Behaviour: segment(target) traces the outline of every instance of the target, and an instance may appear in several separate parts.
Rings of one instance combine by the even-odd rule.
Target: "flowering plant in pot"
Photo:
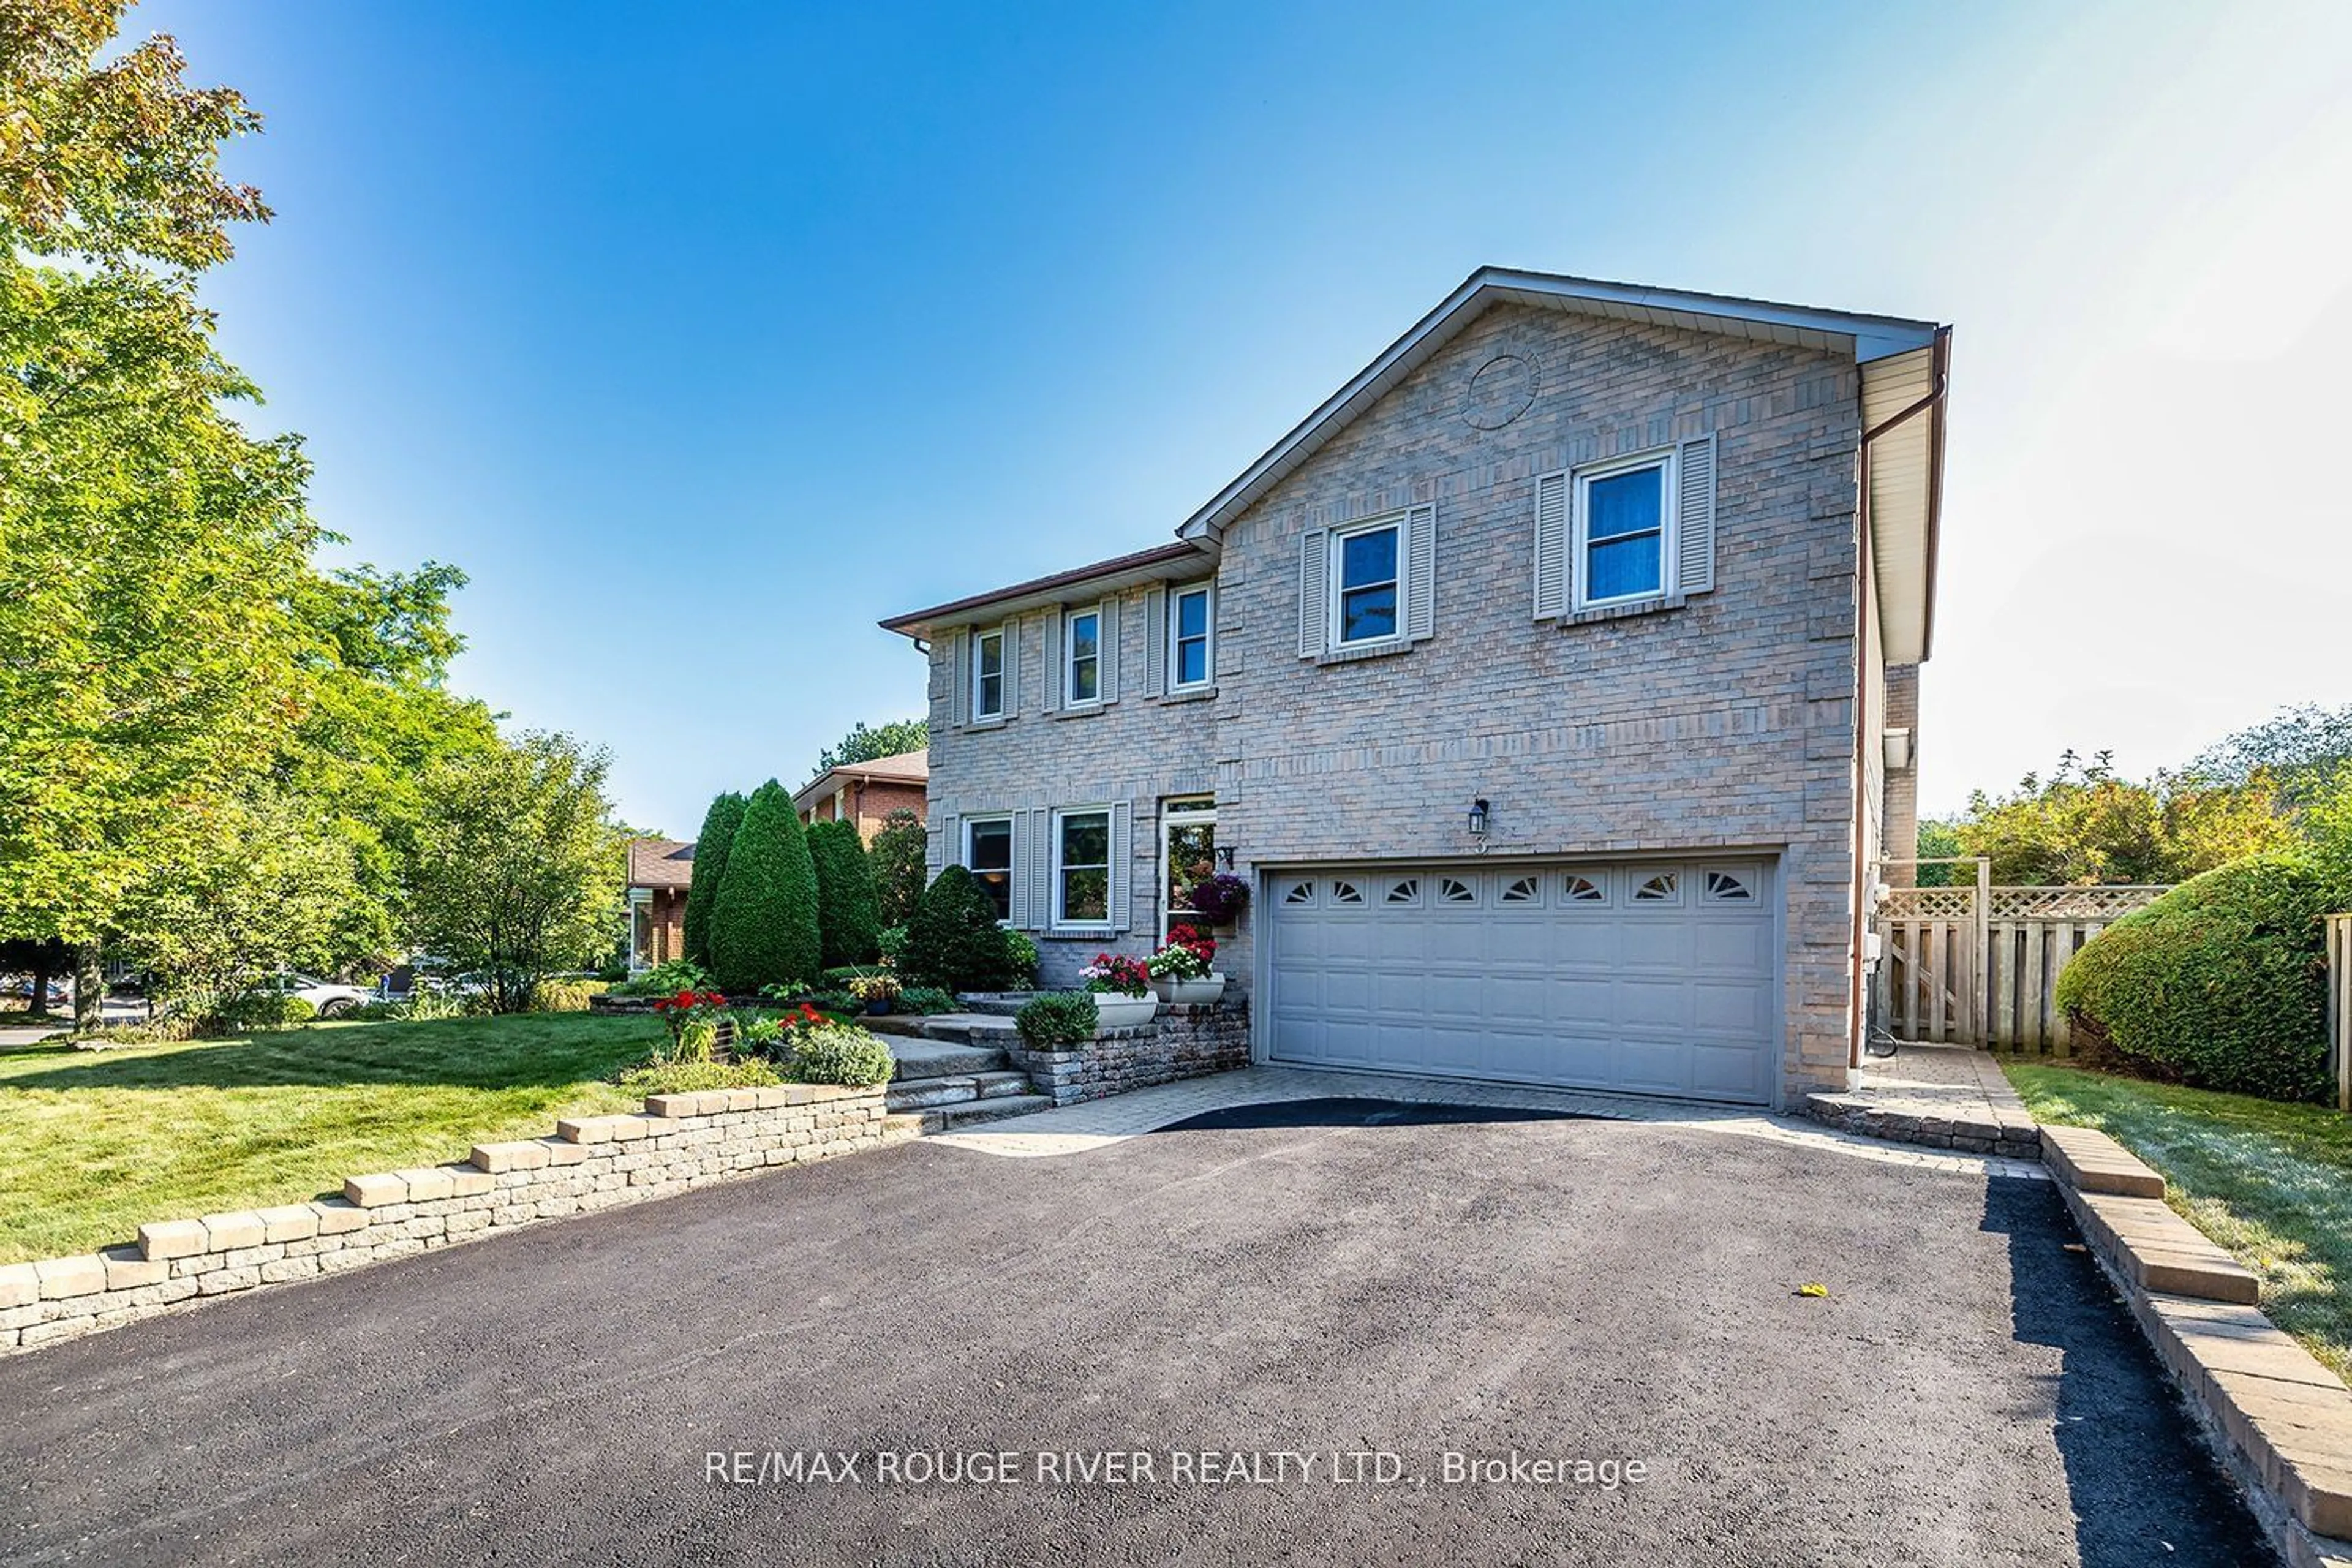
[[[1230,925],[1235,921],[1249,898],[1249,882],[1234,874],[1220,872],[1195,882],[1188,891],[1187,900],[1194,912],[1212,926]]]
[[[1181,924],[1171,927],[1167,942],[1145,962],[1153,990],[1165,1004],[1196,1005],[1214,1002],[1222,995],[1226,978],[1210,969],[1217,946],[1210,936],[1192,925]]]
[[[673,995],[656,1000],[652,1008],[663,1020],[669,1033],[668,1059],[675,1061],[709,1061],[717,1037],[718,1019],[728,1005],[726,997],[720,993],[682,989]]]
[[[1098,953],[1093,962],[1080,972],[1087,991],[1096,995],[1098,1026],[1105,1029],[1139,1026],[1154,1017],[1160,1002],[1152,993],[1150,976],[1144,962],[1127,954]]]
[[[864,1004],[867,1014],[878,1016],[889,1014],[902,992],[902,985],[898,979],[889,973],[853,977],[847,984],[850,994]]]

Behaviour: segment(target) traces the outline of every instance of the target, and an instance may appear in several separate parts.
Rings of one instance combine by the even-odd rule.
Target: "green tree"
[[[751,794],[731,846],[710,922],[711,971],[721,987],[730,993],[751,993],[772,984],[814,984],[823,967],[815,869],[802,823],[787,792],[772,778]]]
[[[866,849],[854,825],[845,821],[824,821],[808,827],[807,837],[817,879],[822,962],[824,967],[870,963],[878,953],[879,914],[877,892]]]
[[[1964,852],[1958,830],[1952,822],[1927,817],[1917,824],[1916,857],[1924,861],[1961,856]],[[1964,881],[1973,884],[1974,877],[1963,867],[1925,864],[1916,867],[1916,885],[1923,887],[1953,886]]]
[[[956,991],[998,991],[1014,984],[1016,973],[1007,932],[999,923],[993,900],[965,868],[950,865],[925,889],[910,920],[903,966],[916,981]]]
[[[2283,710],[2268,720],[2231,734],[2198,755],[2187,767],[2188,774],[2219,784],[2249,784],[2259,775],[2268,775],[2289,807],[2300,810],[2331,791],[2338,770],[2352,759],[2352,706],[2330,710],[2308,704]]]
[[[682,921],[682,948],[686,959],[707,969],[710,966],[710,928],[712,912],[725,875],[734,837],[741,824],[747,803],[742,794],[729,791],[715,797],[707,811],[695,847],[691,878]]]
[[[822,751],[812,779],[832,769],[928,748],[928,721],[920,719],[888,721],[876,728],[860,721],[837,743]]]
[[[184,838],[186,859],[147,879],[123,913],[131,953],[150,973],[160,1003],[201,1022],[213,1019],[260,978],[284,967],[331,968],[338,919],[357,899],[357,875],[352,846],[301,802],[267,789],[210,809],[202,830]]]
[[[605,784],[610,760],[603,751],[585,751],[569,735],[531,732],[489,752],[460,753],[434,763],[422,782],[423,816],[408,891],[413,930],[418,945],[458,969],[484,973],[496,1012],[525,1010],[539,982],[554,973],[599,963],[615,945],[625,858],[624,835],[613,825]]]
[[[2013,885],[2173,884],[2249,855],[2288,847],[2295,838],[2266,776],[2259,773],[2242,785],[2209,784],[2189,775],[2161,773],[2145,784],[2116,776],[2103,752],[2086,765],[2069,751],[2047,781],[2029,773],[2009,795],[1973,795],[1968,814],[1954,826],[1964,854],[1988,856],[1994,883]]]
[[[911,918],[926,885],[927,836],[923,824],[913,811],[902,807],[889,812],[868,848],[869,862],[876,885],[880,922],[885,927],[904,926]]]

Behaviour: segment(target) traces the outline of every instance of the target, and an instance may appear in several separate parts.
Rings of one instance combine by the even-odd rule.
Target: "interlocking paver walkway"
[[[1831,1130],[1810,1121],[1749,1109],[1444,1079],[1257,1066],[930,1137],[926,1142],[1011,1158],[1065,1157],[1103,1148],[1208,1112],[1286,1100],[1349,1098],[1555,1110],[1582,1116],[1689,1127],[1813,1148],[1859,1158],[1954,1173],[2047,1179],[2039,1162],[1893,1146],[1885,1142]]]

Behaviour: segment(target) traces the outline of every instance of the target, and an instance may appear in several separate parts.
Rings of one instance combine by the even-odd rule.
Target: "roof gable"
[[[1209,541],[1494,305],[1510,303],[1739,337],[1752,341],[1800,344],[1853,356],[1860,364],[1928,346],[1935,339],[1936,323],[1486,267],[1469,279],[1181,525],[1181,538]]]

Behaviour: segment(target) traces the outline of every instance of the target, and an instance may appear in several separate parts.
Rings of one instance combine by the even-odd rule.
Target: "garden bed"
[[[2168,1205],[2261,1279],[2263,1310],[2339,1376],[2352,1378],[2352,1118],[2318,1105],[2287,1103],[2141,1080],[2075,1067],[2011,1058],[2002,1065],[2033,1115],[2042,1121],[2095,1128],[2108,1134],[2166,1178]]]

